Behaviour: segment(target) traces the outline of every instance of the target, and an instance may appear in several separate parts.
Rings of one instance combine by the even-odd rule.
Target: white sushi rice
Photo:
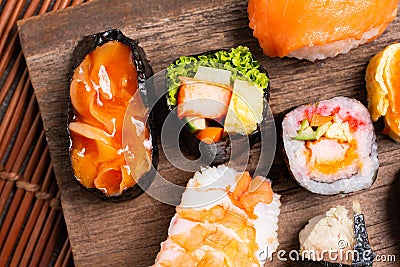
[[[364,44],[378,36],[382,28],[387,26],[383,25],[377,28],[373,28],[363,34],[361,39],[357,39],[353,37],[346,39],[333,42],[322,45],[315,45],[305,46],[298,49],[288,54],[288,57],[294,57],[300,59],[305,59],[310,61],[321,60],[325,59],[329,57],[334,57],[340,54],[346,54],[352,49]]]
[[[357,153],[359,160],[357,173],[342,173],[338,172],[334,182],[321,182],[316,179],[311,179],[311,173],[308,164],[307,150],[305,141],[299,141],[294,139],[297,135],[297,131],[300,127],[299,123],[304,119],[304,113],[310,106],[305,105],[297,108],[286,115],[282,123],[282,136],[290,170],[297,181],[308,190],[312,192],[327,195],[331,195],[341,193],[347,193],[369,188],[375,180],[376,174],[379,166],[376,139],[372,122],[368,110],[357,100],[345,97],[336,97],[329,100],[319,102],[319,107],[326,106],[327,108],[322,111],[321,115],[328,116],[334,108],[339,106],[340,110],[337,114],[338,117],[344,119],[348,114],[359,119],[365,123],[358,127],[356,131],[352,133],[352,137],[357,141],[356,155]],[[330,153],[329,148],[325,153]]]
[[[239,173],[224,165],[216,167],[207,167],[196,173],[193,178],[188,181],[187,188],[183,194],[180,208],[189,208],[197,210],[208,210],[220,204],[224,209],[233,211],[246,219],[249,225],[254,227],[256,234],[256,239],[255,241],[258,246],[258,251],[256,256],[259,261],[259,266],[264,266],[265,261],[273,255],[279,245],[277,232],[278,228],[278,217],[280,213],[280,196],[274,192],[273,197],[273,201],[269,204],[259,202],[254,210],[254,214],[258,217],[254,219],[249,218],[245,211],[234,205],[227,193],[234,190],[238,181],[237,176]],[[247,242],[239,237],[237,233],[221,224],[211,224],[207,222],[194,222],[181,218],[176,215],[172,218],[168,232],[169,236],[183,233],[187,233],[199,223],[208,228],[213,227],[218,228],[231,237],[242,243]],[[155,267],[160,262],[166,260],[170,261],[185,253],[184,249],[176,245],[168,238],[165,242],[161,243],[161,250],[157,257]],[[200,255],[206,251],[218,254],[219,252],[208,246],[203,246],[199,251],[195,251]]]

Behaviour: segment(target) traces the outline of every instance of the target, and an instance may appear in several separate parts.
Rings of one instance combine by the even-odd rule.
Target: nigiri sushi
[[[223,165],[216,167],[207,167],[195,173],[193,178],[189,180],[187,187],[182,196],[181,204],[176,207],[176,213],[172,219],[169,227],[167,240],[161,244],[161,249],[156,258],[154,267],[189,267],[194,266],[214,267],[225,266],[263,266],[264,263],[278,247],[277,228],[278,216],[280,212],[280,196],[272,191],[270,181],[260,176],[252,179],[248,172],[239,173]]]
[[[302,266],[334,266],[340,267],[351,266],[371,266],[375,257],[370,245],[366,228],[365,219],[361,211],[360,205],[358,201],[353,201],[353,216],[349,216],[348,211],[345,207],[340,205],[336,207],[332,208],[323,215],[317,216],[309,220],[308,224],[299,232],[300,254],[302,259],[312,261],[307,263],[307,261],[303,262]],[[318,261],[320,265],[313,262]]]
[[[147,62],[142,49],[138,46],[137,42],[125,36],[117,29],[104,32],[84,37],[78,44],[73,54],[73,72],[69,88],[70,98],[70,112],[68,120],[68,132],[70,140],[70,155],[72,171],[75,179],[82,187],[96,194],[103,199],[117,201],[135,197],[142,193],[144,188],[150,184],[155,175],[155,169],[158,160],[156,138],[151,137],[154,133],[151,121],[152,113],[148,117],[146,98],[149,92],[141,92],[144,82],[152,73],[151,68]],[[129,142],[124,142],[124,134],[129,136]],[[126,115],[129,122],[124,124]]]
[[[175,112],[177,116],[185,126],[186,138],[185,143],[195,144],[191,152],[198,150],[201,143],[203,152],[208,152],[207,159],[212,158],[212,165],[220,164],[227,161],[231,155],[231,139],[242,140],[242,143],[249,141],[251,146],[260,135],[260,126],[264,125],[269,96],[269,79],[267,73],[261,65],[255,60],[247,47],[240,46],[229,50],[218,50],[191,56],[182,56],[167,68],[167,105],[169,110]],[[199,150],[193,154],[200,154]]]
[[[376,139],[372,122],[368,111],[364,105],[357,100],[345,97],[336,97],[331,99],[295,108],[284,116],[282,123],[282,139],[288,167],[297,182],[311,192],[329,195],[341,193],[347,193],[369,188],[375,180],[379,165]]]
[[[272,57],[294,57],[312,61],[347,53],[351,49],[371,41],[381,35],[397,14],[398,0],[379,0],[368,1],[346,0],[323,1],[315,0],[249,0],[248,11],[250,23],[254,35],[258,40],[265,54]]]

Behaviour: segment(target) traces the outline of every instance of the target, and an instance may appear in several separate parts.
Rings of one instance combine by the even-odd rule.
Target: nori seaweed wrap
[[[182,56],[167,67],[166,79],[167,93],[166,98],[169,111],[174,112],[181,121],[182,129],[180,135],[183,145],[191,155],[200,156],[211,165],[217,165],[228,161],[252,146],[260,137],[260,130],[266,122],[269,96],[269,78],[267,73],[260,63],[256,61],[247,47],[241,46],[227,50],[217,50],[190,56]]]
[[[70,147],[69,151],[74,178],[83,188],[95,194],[104,200],[115,201],[120,201],[137,197],[149,186],[155,177],[158,160],[157,141],[153,121],[153,113],[149,111],[149,101],[152,95],[145,86],[145,82],[153,73],[142,48],[138,47],[138,42],[125,36],[121,31],[114,29],[84,37],[78,44],[73,53],[72,62],[72,70],[69,91],[70,101],[68,123],[68,132],[70,140]]]

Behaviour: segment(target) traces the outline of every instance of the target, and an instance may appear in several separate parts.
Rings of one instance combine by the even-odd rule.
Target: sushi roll
[[[333,57],[339,54],[344,54],[360,45],[370,42],[382,34],[389,24],[397,16],[398,0],[374,0],[360,2],[356,0],[326,1],[309,0],[295,1],[267,0],[250,0],[248,4],[248,10],[250,26],[253,30],[253,34],[258,40],[265,54],[271,57],[294,57],[300,59],[306,59],[311,61],[324,59],[328,57]]]
[[[161,243],[161,249],[156,258],[154,267],[181,266],[263,266],[266,261],[278,247],[277,231],[278,227],[277,223],[280,210],[280,196],[272,191],[270,181],[260,176],[252,179],[248,172],[239,173],[228,167],[221,165],[217,167],[207,167],[195,173],[193,178],[189,180],[187,187],[182,196],[181,204],[176,207],[176,213],[172,219],[169,227],[167,240]]]
[[[300,253],[301,257],[304,261],[300,266],[330,266],[334,267],[357,266],[372,266],[375,255],[369,243],[364,216],[361,212],[359,201],[353,201],[353,216],[349,216],[348,211],[344,206],[338,206],[327,211],[326,214],[317,216],[309,220],[308,224],[299,232]]]
[[[125,36],[117,29],[84,37],[78,44],[73,54],[72,75],[69,88],[70,104],[68,123],[68,133],[70,141],[69,151],[72,170],[75,180],[85,189],[96,194],[103,199],[114,201],[118,201],[136,197],[154,180],[158,159],[156,139],[153,135],[152,113],[148,114],[147,102],[150,94],[144,86],[146,79],[152,75],[152,70],[146,60],[143,50],[138,46],[137,42]],[[124,135],[129,137],[129,142],[124,142]]]
[[[369,188],[375,180],[379,164],[376,140],[374,129],[368,110],[357,100],[345,97],[336,97],[331,99],[295,108],[284,116],[282,123],[282,136],[284,153],[289,170],[297,182],[311,192],[327,195],[342,193],[347,193]]]
[[[269,79],[267,73],[261,65],[255,60],[247,47],[240,46],[229,50],[219,50],[191,56],[181,56],[168,67],[166,77],[167,94],[166,98],[168,109],[174,112],[184,126],[182,136],[190,151],[197,156],[204,152],[207,160],[211,159],[211,165],[221,164],[229,160],[231,155],[231,141],[235,139],[238,149],[245,144],[252,146],[260,136],[260,129],[265,123],[269,97]],[[202,151],[198,150],[200,144]]]

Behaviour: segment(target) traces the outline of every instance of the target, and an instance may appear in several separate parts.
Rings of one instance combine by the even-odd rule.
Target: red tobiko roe
[[[304,111],[304,116],[308,121],[312,121],[312,118],[314,114],[319,114],[328,109],[328,108],[325,104],[324,106],[316,107],[310,107]],[[366,125],[364,121],[358,119],[353,117],[354,116],[349,115],[349,112],[347,112],[347,115],[343,121],[344,122],[348,122],[350,127],[353,131],[357,130],[359,126],[363,126]],[[336,114],[340,111],[340,107],[338,106],[331,110],[329,117]],[[302,121],[297,122],[300,124],[301,122]]]
[[[348,122],[351,129],[355,131],[357,130],[359,126],[363,126],[366,125],[364,121],[357,119],[350,115],[349,115],[342,121],[347,122]]]
[[[324,111],[328,109],[329,108],[325,105],[321,106],[315,107],[310,107],[304,111],[304,117],[307,118],[308,121],[311,121],[314,114],[321,114],[323,110]],[[330,116],[337,114],[340,110],[340,107],[338,106],[331,110],[329,117]],[[301,122],[300,120],[299,124]]]

